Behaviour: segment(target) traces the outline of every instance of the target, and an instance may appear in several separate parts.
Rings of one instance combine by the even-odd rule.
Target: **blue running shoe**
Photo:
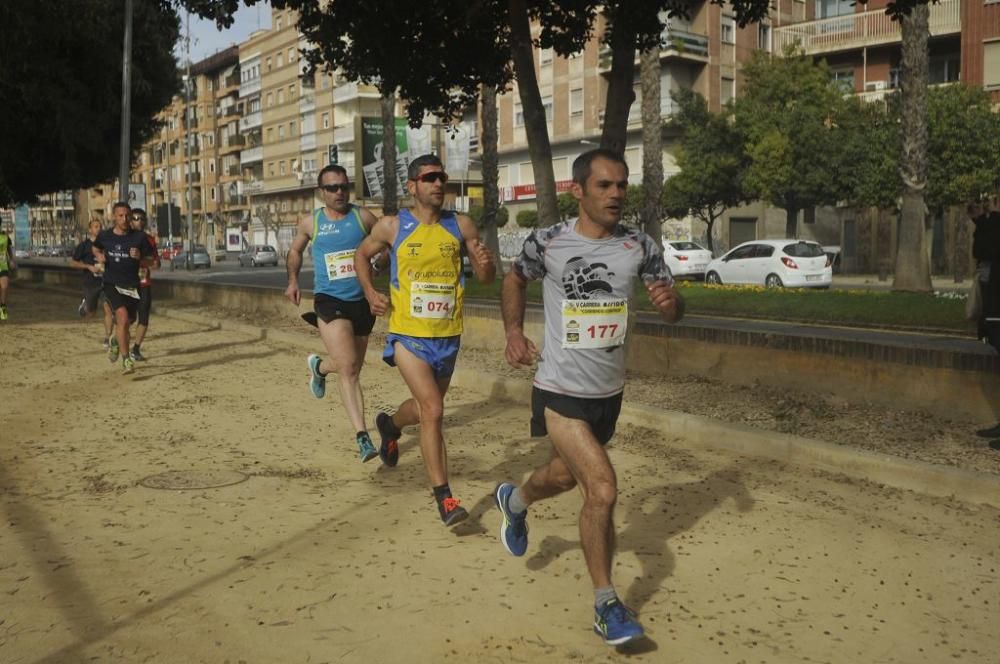
[[[379,450],[379,455],[383,463],[391,468],[397,466],[399,453],[398,446],[398,439],[402,432],[393,424],[391,417],[387,413],[379,412],[376,417],[375,424],[381,438],[381,442]]]
[[[366,462],[378,456],[378,452],[375,448],[372,441],[367,433],[363,433],[358,435],[356,440],[358,445],[360,458],[362,462]]]
[[[321,357],[315,354],[310,354],[307,359],[307,363],[311,372],[310,385],[310,389],[314,397],[321,400],[325,395],[326,376],[320,373],[320,366],[322,361]]]
[[[528,528],[526,522],[526,511],[518,514],[511,511],[508,505],[509,498],[516,487],[510,483],[501,483],[496,487],[494,495],[497,507],[503,516],[500,531],[500,538],[506,550],[514,556],[523,556],[526,551],[528,543]]]
[[[594,630],[608,645],[620,645],[644,635],[644,630],[636,619],[636,615],[618,599],[614,598],[599,606],[595,606],[595,613]]]

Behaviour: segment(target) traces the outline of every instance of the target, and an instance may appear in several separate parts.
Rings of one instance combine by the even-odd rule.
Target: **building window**
[[[534,184],[534,175],[532,165],[530,162],[524,162],[519,164],[519,184]]]
[[[289,136],[294,136],[295,134],[295,125],[294,120],[293,122],[289,122],[288,129]]]
[[[984,42],[984,68],[983,85],[987,88],[995,88],[1000,87],[1000,41]]]
[[[288,86],[288,95],[289,101],[293,101],[295,98],[296,93],[295,84],[293,83]]]
[[[933,56],[929,57],[929,84],[937,84],[955,82],[959,80],[960,64],[960,56],[957,52],[945,55]]]
[[[289,47],[287,54],[287,61],[290,63],[294,62],[296,57],[296,49],[293,47]]]
[[[831,80],[836,86],[841,88],[846,93],[851,93],[855,92],[854,79],[854,70],[851,68],[849,69],[830,70],[830,74]]]
[[[764,23],[758,23],[758,49],[769,52],[772,50],[771,41],[771,25]]]
[[[279,174],[281,175],[285,175],[286,173],[286,163],[284,160],[280,160],[282,161],[279,161]]]
[[[574,116],[583,115],[583,89],[580,88],[570,90],[570,115]]]
[[[209,163],[209,169],[210,173],[215,173],[215,164],[214,160],[210,160]]]
[[[721,19],[721,29],[720,40],[724,43],[734,44],[735,42],[736,26],[734,17],[723,15]]]
[[[268,108],[273,107],[273,103],[274,96],[273,98],[273,93],[269,92],[267,95],[267,104],[266,104]]]
[[[520,127],[524,125],[524,118],[523,113],[522,106],[519,102],[515,102],[514,107],[514,127]]]
[[[275,25],[275,30],[279,32],[282,28],[282,18],[278,17],[276,20]]]
[[[553,50],[550,48],[546,48],[544,49],[540,49],[539,53],[539,57],[540,65],[544,66],[552,64],[553,58]]]
[[[543,107],[545,111],[546,121],[551,122],[553,118],[553,100],[551,95],[542,97],[542,101]]]
[[[284,66],[284,57],[283,53],[279,52],[276,57],[276,67],[280,68]]]
[[[273,142],[273,128],[268,126],[266,134],[267,142],[269,143]]]
[[[284,125],[279,125],[278,128],[278,139],[282,141],[285,137],[285,129]]]
[[[329,129],[330,125],[330,117],[329,113],[322,113],[322,125],[323,129]]]
[[[271,57],[267,57],[265,63],[267,72],[271,71],[272,67],[272,61]]]
[[[279,105],[284,104],[285,100],[285,98],[284,89],[279,89],[277,93],[277,102]]]
[[[283,213],[288,211],[289,204],[288,200],[282,200],[280,204],[280,209]]]
[[[735,80],[731,78],[722,77],[721,82],[721,88],[720,103],[724,105],[730,101],[735,97]]]
[[[273,177],[275,175],[274,162],[269,162],[268,165],[268,172],[269,176]]]
[[[217,200],[217,190],[214,186],[210,188],[210,194],[212,202]]]

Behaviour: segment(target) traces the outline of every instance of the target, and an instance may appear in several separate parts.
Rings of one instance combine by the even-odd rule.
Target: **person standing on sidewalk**
[[[132,229],[129,222],[130,207],[124,202],[116,202],[113,206],[113,227],[100,232],[94,244],[98,262],[104,263],[103,292],[113,312],[115,329],[109,342],[108,358],[113,363],[117,361],[120,351],[122,356],[122,374],[128,374],[134,372],[134,362],[129,353],[129,324],[135,319],[139,303],[139,269],[152,265],[152,252],[146,234]]]
[[[82,283],[82,292],[83,298],[77,310],[80,317],[84,318],[96,312],[98,305],[102,304],[105,332],[102,340],[106,350],[113,328],[112,313],[107,301],[103,299],[103,274],[104,264],[97,262],[93,247],[101,228],[100,220],[92,219],[88,225],[88,236],[75,247],[69,263],[72,268],[84,271]]]
[[[327,373],[337,371],[341,400],[356,432],[356,441],[362,463],[373,459],[377,454],[365,425],[363,392],[360,382],[360,375],[375,318],[370,310],[355,272],[355,251],[377,221],[370,212],[349,203],[349,182],[346,170],[338,165],[328,165],[321,170],[318,177],[319,194],[325,205],[301,220],[286,259],[288,282],[286,295],[297,307],[302,299],[298,279],[302,263],[302,254],[311,240],[314,269],[314,307],[318,329],[329,359],[324,360],[317,354],[308,355],[307,362],[311,373],[310,388],[315,398],[324,398]]]
[[[968,209],[969,217],[974,225],[972,254],[976,262],[976,277],[983,309],[977,322],[977,335],[1000,352],[1000,197],[995,196],[989,204],[970,205]],[[979,437],[995,439],[988,444],[992,449],[1000,450],[1000,421],[994,426],[976,431]]]
[[[136,337],[130,352],[131,359],[135,361],[142,361],[146,360],[141,351],[141,346],[148,330],[152,299],[151,280],[151,268],[158,269],[161,264],[155,238],[147,232],[148,219],[145,211],[140,208],[136,208],[131,211],[131,228],[144,234],[151,248],[152,254],[152,263],[148,266],[139,268],[140,276],[138,292],[140,296],[137,314]]]
[[[595,594],[594,630],[609,644],[618,645],[642,636],[644,631],[634,615],[617,596],[611,577],[615,537],[613,513],[617,497],[617,476],[604,447],[614,434],[621,407],[625,378],[625,340],[634,278],[643,279],[650,302],[665,322],[674,323],[683,316],[684,304],[657,243],[646,234],[620,225],[628,182],[628,166],[618,153],[598,148],[581,154],[572,165],[572,193],[579,203],[579,217],[532,233],[504,279],[501,305],[507,340],[505,358],[514,368],[535,364],[537,348],[523,333],[527,281],[543,279],[544,347],[533,382],[530,428],[532,437],[549,436],[554,450],[549,462],[535,470],[521,486],[501,482],[493,495],[502,517],[500,539],[509,554],[523,556],[528,544],[527,507],[579,486],[584,497],[579,522],[581,544]]]
[[[4,231],[0,229],[0,321],[4,321],[8,319],[7,300],[7,296],[10,280],[10,272],[16,268],[16,263],[11,243],[10,236]]]
[[[375,420],[381,439],[379,454],[385,466],[395,466],[398,461],[398,441],[403,427],[420,423],[420,449],[442,522],[449,527],[467,518],[468,513],[453,496],[448,482],[447,453],[443,433],[444,398],[454,371],[463,330],[462,306],[465,283],[462,254],[466,250],[478,281],[492,283],[496,270],[491,252],[480,241],[475,224],[468,216],[442,210],[448,177],[438,156],[428,154],[416,158],[409,164],[406,186],[415,206],[381,219],[359,248],[354,263],[373,314],[385,315],[392,306],[383,361],[399,370],[411,393],[392,415],[380,411]],[[370,272],[363,269],[375,254],[390,247],[390,299],[375,290]]]

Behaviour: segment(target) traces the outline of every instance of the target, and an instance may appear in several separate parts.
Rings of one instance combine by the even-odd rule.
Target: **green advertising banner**
[[[384,165],[382,157],[383,123],[381,118],[373,117],[361,117],[360,123],[361,165],[361,176],[363,183],[363,198],[382,199],[385,181]],[[395,123],[397,156],[396,160],[397,192],[400,197],[405,195],[406,170],[410,159],[407,138],[407,124],[404,118],[396,118]]]

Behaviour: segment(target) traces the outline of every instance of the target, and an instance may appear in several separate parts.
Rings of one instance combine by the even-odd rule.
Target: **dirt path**
[[[508,556],[494,537],[499,522],[488,495],[498,479],[518,479],[548,455],[544,443],[526,437],[526,409],[461,389],[449,394],[446,423],[453,486],[473,518],[451,532],[439,525],[411,431],[403,440],[400,466],[391,470],[357,462],[352,433],[335,398],[318,401],[309,396],[303,350],[161,317],[154,319],[145,362],[133,377],[121,377],[100,353],[98,324],[72,321],[73,299],[46,291],[14,288],[10,321],[0,326],[0,507],[5,521],[0,547],[0,662],[468,662],[601,662],[623,659],[590,632],[590,590],[577,540],[575,493],[537,506],[530,517],[532,544],[523,560]],[[620,591],[640,614],[651,638],[629,656],[647,662],[995,662],[996,619],[1000,596],[1000,512],[728,454],[693,451],[650,430],[630,428],[619,433],[611,449],[621,482],[615,578]],[[139,482],[161,472],[196,470],[207,474],[244,473],[247,480],[218,488],[180,491],[147,488]],[[380,406],[394,407],[404,387],[394,370],[370,364],[364,373],[369,415]]]

